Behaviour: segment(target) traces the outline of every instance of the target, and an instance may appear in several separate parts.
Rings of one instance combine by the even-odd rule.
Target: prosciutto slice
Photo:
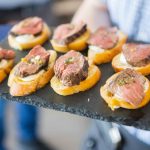
[[[122,99],[134,106],[137,107],[142,101],[145,95],[144,90],[144,86],[145,80],[144,76],[141,75],[135,71],[131,69],[127,69],[123,71],[109,84],[108,89],[110,92]]]
[[[5,50],[7,49],[0,48],[0,60],[3,59],[14,59],[15,55],[15,52],[12,50]]]

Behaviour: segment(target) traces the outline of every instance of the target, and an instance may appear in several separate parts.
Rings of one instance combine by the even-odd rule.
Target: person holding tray
[[[146,43],[148,43],[150,39],[150,32],[149,25],[150,27],[149,19],[150,15],[149,11],[150,7],[150,1],[146,0],[121,0],[123,1],[115,0],[84,0],[78,10],[75,14],[72,20],[72,23],[76,23],[82,21],[86,23],[91,31],[96,31],[100,27],[107,27],[116,26],[127,35],[130,41],[140,41]],[[150,132],[132,127],[122,126],[110,123],[106,123],[101,121],[94,121],[89,133],[88,134],[83,147],[84,150],[114,150],[119,148],[123,150],[134,150],[132,149],[141,150],[146,150],[150,149]],[[123,142],[120,144],[121,140]]]

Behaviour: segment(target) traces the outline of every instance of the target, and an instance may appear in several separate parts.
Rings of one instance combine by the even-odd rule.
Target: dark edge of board
[[[90,118],[104,121],[117,123],[120,124],[124,125],[133,126],[137,128],[146,130],[150,130],[150,122],[148,123],[147,121],[147,125],[142,123],[144,122],[142,121],[137,121],[130,119],[122,117],[109,116],[100,116],[99,114],[89,111],[82,107],[78,108],[68,106],[62,103],[57,104],[52,102],[47,103],[47,102],[40,103],[42,102],[40,101],[44,99],[38,96],[34,95],[33,95],[21,97],[13,97],[8,93],[0,93],[0,98],[2,98],[6,100],[8,100],[8,99],[13,102],[17,102],[25,104],[34,105],[32,106],[40,107],[48,109],[51,109],[59,111],[66,112],[73,114]]]

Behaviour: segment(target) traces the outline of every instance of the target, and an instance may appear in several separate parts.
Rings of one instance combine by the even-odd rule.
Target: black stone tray
[[[100,66],[100,67],[102,74],[101,80],[91,89],[90,90],[69,96],[61,96],[55,93],[49,84],[43,88],[31,95],[22,97],[12,97],[9,93],[9,89],[7,85],[7,79],[3,82],[0,85],[0,98],[3,98],[7,100],[15,101],[27,104],[33,105],[38,107],[42,107],[50,109],[56,109],[54,110],[69,112],[77,115],[84,116],[91,118],[96,119],[112,122],[117,122],[115,123],[122,124],[132,126],[143,129],[148,130],[150,130],[150,104],[147,105],[147,106],[137,110],[133,110],[119,109],[114,111],[114,112],[110,110],[110,109],[104,101],[100,96],[100,91],[99,93],[100,86],[104,84],[107,78],[111,76],[114,72],[112,68],[110,63],[108,64],[104,64]],[[27,51],[16,51],[16,63],[29,52]],[[6,39],[0,45],[5,48],[10,48]],[[45,48],[50,49],[52,48],[49,42],[47,42],[44,46]]]

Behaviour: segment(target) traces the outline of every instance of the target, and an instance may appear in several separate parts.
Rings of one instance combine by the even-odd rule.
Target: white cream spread
[[[101,53],[105,51],[105,50],[99,47],[95,46],[91,45],[93,46],[89,46],[89,50],[90,49],[98,53]]]
[[[120,62],[123,64],[128,64],[124,55],[122,54],[124,53],[121,53],[120,58]]]
[[[117,65],[122,66],[124,67],[122,68],[133,68],[133,66],[129,64],[126,60],[125,56],[124,56],[122,52],[120,55],[120,59],[119,57],[120,61],[121,62]]]
[[[29,42],[35,38],[33,35],[29,34],[24,34],[26,35],[20,35],[16,37],[15,38],[16,41],[20,43],[25,43]]]
[[[8,61],[4,59],[3,58],[0,62],[0,68],[5,68],[5,67],[8,63]]]
[[[147,79],[144,85],[144,92],[146,92],[148,90],[149,86],[149,81]]]
[[[120,101],[124,101],[124,100],[120,94],[119,90],[118,92],[115,93],[114,96],[115,97]]]
[[[37,64],[42,64],[41,58],[40,55],[38,55],[36,56],[30,60],[32,63]]]

